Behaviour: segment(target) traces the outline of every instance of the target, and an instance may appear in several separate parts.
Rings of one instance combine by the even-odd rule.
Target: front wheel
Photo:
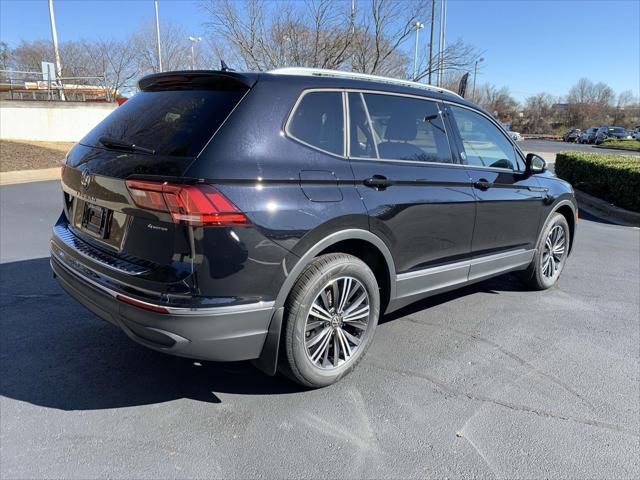
[[[568,255],[570,242],[570,230],[566,219],[562,214],[554,213],[549,219],[542,231],[537,243],[536,252],[530,265],[521,275],[522,280],[530,287],[536,290],[541,290],[550,288],[557,282],[564,267]]]
[[[316,258],[304,271],[291,291],[286,308],[286,326],[284,338],[286,357],[280,366],[281,371],[293,380],[305,386],[317,388],[333,384],[354,369],[370,346],[379,317],[380,299],[377,281],[373,273],[366,264],[356,257],[341,253],[332,253]]]

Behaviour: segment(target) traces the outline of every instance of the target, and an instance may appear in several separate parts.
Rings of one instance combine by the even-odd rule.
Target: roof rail
[[[370,81],[392,84],[450,94],[462,98],[461,96],[451,90],[427,84],[406,80],[398,79],[387,77],[360,73],[326,69],[299,67],[287,67],[285,68],[280,68],[269,71],[266,73],[287,75],[328,77]]]

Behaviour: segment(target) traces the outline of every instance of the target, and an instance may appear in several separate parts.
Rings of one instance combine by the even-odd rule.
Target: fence
[[[106,84],[106,76],[65,77],[53,78],[53,75],[43,72],[8,70],[0,70],[0,98],[4,100],[71,101],[79,101],[83,102],[96,101],[108,102],[114,100],[114,96]]]

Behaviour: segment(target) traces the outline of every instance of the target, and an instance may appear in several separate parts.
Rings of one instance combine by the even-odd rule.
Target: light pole
[[[475,95],[476,93],[476,80],[478,63],[480,63],[484,61],[484,60],[483,56],[475,61],[474,70],[473,85],[472,98],[474,102],[476,99]]]
[[[59,83],[60,87],[59,91],[60,99],[64,101],[65,99],[64,90],[62,84],[62,75],[60,57],[58,45],[57,33],[55,19],[53,4],[53,0],[48,1],[49,8],[51,29],[56,69],[57,79]],[[50,82],[50,76],[49,79]]]
[[[439,51],[438,66],[438,86],[442,87],[444,83],[444,68],[445,60],[444,56],[445,52],[446,34],[446,0],[441,0],[440,19]]]
[[[429,48],[429,61],[428,68],[429,66],[428,79],[428,84],[432,85],[432,76],[433,54],[434,27],[435,21],[435,0],[432,0],[431,17],[430,39]]]
[[[195,59],[194,48],[195,43],[199,42],[203,39],[201,37],[197,37],[189,36],[188,39],[190,41],[191,45],[191,70],[194,70]]]
[[[156,27],[157,53],[159,72],[163,71],[161,51],[160,32],[159,20],[158,9],[158,0],[154,0],[155,14]]]
[[[412,80],[415,81],[417,74],[417,58],[418,52],[419,34],[419,30],[423,28],[424,28],[424,24],[418,21],[416,21],[415,25],[416,31],[416,35],[414,53],[413,75]]]

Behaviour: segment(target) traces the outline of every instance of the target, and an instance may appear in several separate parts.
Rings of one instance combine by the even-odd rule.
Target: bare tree
[[[570,125],[575,127],[584,128],[595,125],[607,123],[614,97],[614,93],[610,87],[602,82],[594,83],[590,79],[582,78],[570,89],[567,99],[568,116]]]
[[[289,65],[346,70],[407,78],[411,60],[405,52],[413,37],[416,21],[426,22],[432,20],[428,3],[421,0],[362,0],[356,3],[357,11],[351,11],[348,2],[333,0],[309,0],[274,4],[259,0],[202,0],[201,5],[209,19],[207,26],[216,37],[221,38],[231,59],[241,68],[252,70],[266,70]],[[459,40],[449,46],[445,54],[445,70],[462,69],[473,62],[475,51]],[[428,75],[428,68],[423,68],[420,79]],[[423,64],[429,64],[423,57]]]
[[[136,59],[136,51],[133,45],[129,41],[109,40],[100,40],[93,42],[84,42],[84,47],[88,57],[87,63],[95,75],[104,76],[105,86],[110,96],[116,97],[122,94],[123,89],[127,87],[131,87],[132,80],[138,75],[138,71]]]
[[[190,48],[188,40],[188,34],[183,27],[177,25],[170,22],[163,22],[161,25],[161,38],[163,67],[164,71],[178,70],[190,69]],[[129,41],[133,47],[136,53],[137,70],[142,74],[154,73],[159,71],[156,46],[155,23],[150,22],[143,25],[141,29],[132,35]]]
[[[510,122],[514,120],[519,106],[517,101],[511,96],[507,87],[498,88],[491,84],[483,84],[477,90],[477,102],[496,118],[503,122]]]
[[[554,129],[555,118],[556,116],[554,106],[557,102],[555,98],[549,94],[543,92],[527,98],[523,109],[523,117],[517,123],[517,128],[524,133],[552,133]]]
[[[463,74],[472,70],[474,63],[481,55],[474,47],[465,43],[462,39],[458,39],[457,41],[448,45],[445,49],[442,56],[435,54],[433,61],[429,64],[428,59],[424,56],[421,62],[421,69],[417,76],[417,81],[428,77],[430,73],[435,74],[441,61],[444,66],[445,83],[453,78],[460,78]]]

